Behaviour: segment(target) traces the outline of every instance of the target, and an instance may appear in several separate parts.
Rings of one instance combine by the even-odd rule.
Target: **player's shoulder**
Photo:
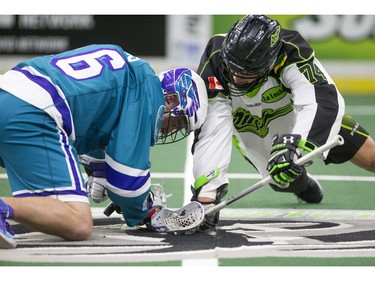
[[[82,56],[84,55],[89,56],[91,55],[94,56],[101,52],[104,54],[108,53],[108,51],[114,51],[122,55],[122,54],[126,54],[126,53],[120,46],[112,44],[92,44],[68,50],[57,54],[46,56],[43,58],[50,59],[57,59],[73,57]]]
[[[218,50],[220,50],[222,48],[222,44],[225,38],[226,34],[222,33],[224,34],[216,34],[212,36],[209,40],[207,44],[207,49],[208,47],[211,51],[212,52]]]
[[[298,31],[294,30],[282,29],[281,34],[281,39],[283,42],[285,52],[288,58],[288,63],[296,63],[306,61],[310,59],[314,56],[314,50]]]
[[[85,53],[89,53],[104,50],[102,51],[108,50],[112,50],[123,53],[124,52],[125,52],[119,45],[111,44],[93,44],[84,46],[74,49],[70,50],[64,53],[80,53],[84,54]]]
[[[200,63],[199,69],[203,68],[201,67],[206,67],[208,63],[213,64],[212,68],[215,69],[219,63],[219,56],[222,46],[226,34],[214,34],[209,40],[207,44],[203,55],[202,56]]]

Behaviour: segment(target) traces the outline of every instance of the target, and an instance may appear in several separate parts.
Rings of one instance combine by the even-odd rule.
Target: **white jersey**
[[[344,100],[326,71],[318,60],[313,56],[313,52],[305,42],[301,42],[300,54],[296,55],[295,46],[282,49],[274,71],[262,86],[241,96],[230,95],[231,85],[224,80],[218,53],[224,36],[214,36],[207,45],[206,50],[202,57],[198,72],[205,81],[210,99],[208,117],[199,131],[197,131],[193,149],[194,161],[194,167],[193,171],[195,179],[210,174],[215,170],[219,172],[201,189],[200,196],[213,197],[213,191],[222,185],[229,182],[227,174],[231,156],[232,142],[246,159],[250,161],[263,177],[268,176],[267,165],[271,149],[271,141],[275,134],[300,134],[303,139],[307,139],[320,146],[338,134],[345,108]],[[286,33],[290,38],[284,39],[287,46],[287,39],[301,39],[300,35]],[[314,68],[313,76],[308,76],[304,71],[305,64],[308,72],[310,65]]]

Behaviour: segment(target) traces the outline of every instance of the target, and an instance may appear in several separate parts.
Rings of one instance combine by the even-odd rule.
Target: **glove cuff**
[[[151,190],[149,194],[149,196],[150,208],[154,208],[156,207],[160,209],[162,209],[166,207],[167,205],[167,198],[171,196],[171,194],[166,195],[163,187],[161,184],[152,184],[151,186]]]
[[[92,163],[90,164],[93,170],[93,175],[94,177],[105,178],[105,163]]]
[[[316,149],[318,146],[314,144],[314,143],[310,141],[305,139],[301,139],[298,143],[298,148],[300,148],[308,152],[310,152]]]

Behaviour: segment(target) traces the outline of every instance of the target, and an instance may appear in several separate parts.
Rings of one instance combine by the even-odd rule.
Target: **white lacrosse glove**
[[[171,197],[173,195],[169,194],[167,195],[165,194],[163,186],[161,184],[157,183],[158,184],[152,184],[151,186],[151,190],[149,196],[152,197],[152,208],[157,208],[162,209],[166,207],[167,205],[167,198]]]
[[[108,197],[106,189],[106,179],[105,177],[93,176],[88,176],[88,179],[86,183],[86,187],[89,197],[91,197],[94,203],[100,203],[108,199]],[[95,174],[95,173],[96,172],[92,173]]]
[[[96,203],[100,203],[108,199],[106,188],[105,163],[105,161],[101,159],[97,159],[86,155],[79,155],[80,162],[86,165],[84,167],[88,177],[86,184],[86,188],[88,196]]]
[[[151,187],[150,191],[148,196],[149,212],[145,219],[143,220],[143,224],[145,225],[147,229],[152,230],[153,230],[152,226],[151,225],[151,219],[154,214],[167,207],[167,198],[171,197],[171,194],[166,195],[163,186],[160,184],[152,184]]]

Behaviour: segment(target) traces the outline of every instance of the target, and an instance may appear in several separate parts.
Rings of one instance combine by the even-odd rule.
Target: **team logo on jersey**
[[[266,109],[262,110],[262,116],[256,116],[251,114],[251,112],[243,108],[238,108],[232,113],[233,119],[233,123],[236,130],[241,133],[250,132],[255,134],[262,138],[268,135],[269,131],[268,125],[272,121],[293,111],[293,104],[290,102],[284,106],[276,109]]]
[[[282,87],[281,85],[274,87],[269,89],[262,94],[262,102],[267,103],[273,103],[278,101],[285,97],[287,93]]]
[[[222,90],[224,89],[220,83],[215,76],[210,76],[209,78],[208,76],[209,85],[209,89],[212,90]]]

